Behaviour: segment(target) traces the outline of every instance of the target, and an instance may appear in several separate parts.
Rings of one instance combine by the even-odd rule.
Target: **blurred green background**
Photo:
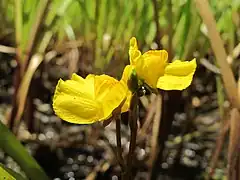
[[[221,124],[220,119],[224,119],[229,103],[226,98],[219,71],[208,37],[208,31],[198,12],[198,8],[194,0],[40,0],[0,0],[0,7],[0,102],[1,122],[6,125],[34,156],[50,178],[68,179],[72,178],[79,179],[113,179],[119,171],[115,162],[105,154],[109,148],[116,146],[103,131],[112,132],[111,126],[108,130],[98,126],[78,126],[65,123],[55,116],[51,106],[54,89],[59,78],[67,79],[75,72],[84,77],[90,73],[100,74],[104,73],[120,78],[124,67],[129,64],[128,55],[128,47],[130,38],[134,36],[138,41],[140,49],[144,52],[150,49],[166,49],[169,54],[169,62],[175,59],[190,60],[195,56],[199,65],[191,87],[180,95],[168,94],[170,101],[176,102],[171,111],[166,111],[164,117],[173,119],[173,125],[165,132],[167,139],[161,160],[155,167],[154,171],[161,169],[162,179],[203,179],[209,175],[208,170]],[[217,24],[217,30],[221,35],[228,57],[227,61],[233,70],[235,77],[238,77],[240,46],[240,0],[208,0]],[[12,144],[18,141],[11,136],[11,141],[2,140],[0,162],[23,175],[32,178],[32,173],[27,173],[29,166],[23,167],[24,161],[19,157],[17,145],[11,152]],[[152,167],[147,163],[152,152],[146,149],[152,147],[148,142],[152,138],[148,131],[144,131],[146,138],[138,144],[137,153],[144,153],[144,158],[139,161],[140,167],[136,166],[136,179],[146,179]],[[223,155],[219,159],[216,172],[211,179],[226,179],[226,150],[222,150]],[[145,119],[148,113],[152,98],[148,96],[141,101],[142,115],[140,112],[140,119]],[[199,149],[190,151],[189,142],[204,145]],[[128,131],[125,121],[123,122],[125,136],[124,147],[127,143]],[[13,165],[15,161],[21,165],[21,171],[18,165]],[[101,167],[107,164],[109,168],[105,169]],[[167,162],[167,169],[162,165]],[[175,160],[173,164],[169,157]],[[9,132],[4,128],[3,133]],[[70,172],[75,172],[74,177]],[[33,158],[29,163],[34,162]],[[147,127],[152,129],[152,125]],[[36,165],[37,169],[42,169]]]

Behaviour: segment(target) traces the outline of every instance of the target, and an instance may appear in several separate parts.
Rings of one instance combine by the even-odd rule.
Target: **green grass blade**
[[[30,179],[39,180],[49,180],[48,176],[47,176],[43,170],[34,159],[34,158],[29,155],[29,154],[23,146],[16,138],[1,121],[0,124],[0,148],[10,156],[19,164],[22,169]]]
[[[2,164],[0,162],[0,176],[1,178],[5,178],[5,180],[16,180],[14,179],[19,180],[28,180],[22,177],[22,176],[11,169],[6,167]]]

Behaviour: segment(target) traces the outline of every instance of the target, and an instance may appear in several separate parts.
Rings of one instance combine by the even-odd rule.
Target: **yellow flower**
[[[109,76],[105,75],[95,75],[89,74],[85,79],[73,73],[71,80],[64,81],[60,79],[56,87],[56,88],[53,100],[53,108],[55,112],[58,116],[64,120],[72,123],[81,124],[90,124],[98,121],[102,121],[107,119],[111,117],[114,110],[123,104],[126,99],[126,95],[128,90],[127,85],[123,81],[119,81]]]
[[[149,86],[153,88],[157,88],[165,90],[182,90],[188,87],[191,83],[194,74],[196,69],[196,60],[189,61],[183,62],[179,60],[176,60],[172,63],[167,63],[168,55],[167,51],[163,50],[151,50],[147,52],[142,55],[140,51],[138,50],[137,41],[135,37],[130,39],[129,57],[130,55],[130,63],[136,70],[138,77],[146,82]]]

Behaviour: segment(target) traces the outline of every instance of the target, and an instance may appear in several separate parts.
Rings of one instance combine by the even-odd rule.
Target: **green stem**
[[[31,28],[30,36],[27,47],[26,52],[27,53],[24,57],[25,69],[26,67],[29,59],[32,54],[32,50],[34,49],[37,38],[37,36],[41,33],[39,33],[41,25],[42,24],[44,19],[47,14],[47,9],[49,2],[49,0],[41,0],[43,1],[39,1],[39,7],[36,15],[35,22]]]
[[[173,48],[172,46],[173,42],[172,44],[173,38],[173,19],[172,4],[172,0],[168,0],[167,7],[168,5],[168,23],[169,23],[168,27],[169,25],[168,30],[168,50],[169,62],[171,62],[173,57]]]
[[[116,133],[117,149],[117,156],[118,160],[124,174],[126,168],[125,167],[124,158],[123,160],[122,152],[121,137],[121,128],[120,119],[118,118],[116,118]]]
[[[129,115],[129,123],[131,132],[131,136],[130,141],[129,150],[127,162],[128,171],[127,172],[127,179],[131,180],[132,178],[133,180],[132,173],[132,166],[134,158],[134,154],[136,145],[137,127],[138,111],[138,97],[137,93],[134,93],[131,101]]]
[[[159,19],[159,12],[160,10],[158,5],[158,1],[156,0],[152,0],[154,11],[154,20],[156,24],[156,32],[157,30],[156,35],[156,39],[158,46],[159,49],[162,49],[163,47],[161,43],[162,35],[160,28]]]
[[[216,80],[217,92],[217,97],[219,109],[219,113],[220,113],[221,120],[224,120],[224,99],[225,101],[224,93],[223,89],[224,89],[221,79],[221,77],[220,76],[216,76]]]
[[[22,38],[23,21],[22,18],[23,20],[22,13],[22,0],[15,0],[15,32],[16,40],[17,54],[17,58],[18,56],[17,60],[20,65],[22,63],[22,59],[18,59],[21,57],[22,50],[20,46],[21,46]]]
[[[16,32],[16,38],[17,42],[21,42],[22,28],[22,0],[15,0],[15,15],[16,19],[15,24],[16,30],[15,34]]]
[[[0,120],[0,148],[10,156],[19,164],[22,169],[26,174],[29,179],[40,180],[49,180],[49,178],[45,173],[43,170],[34,159],[34,158],[30,156],[24,147],[8,129]]]

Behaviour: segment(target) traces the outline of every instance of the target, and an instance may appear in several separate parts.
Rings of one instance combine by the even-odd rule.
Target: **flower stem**
[[[122,151],[121,138],[121,129],[120,118],[116,118],[116,133],[117,149],[117,156],[120,167],[121,166],[123,174],[124,173],[126,168],[125,167],[125,163],[122,155]]]
[[[128,166],[127,175],[127,179],[133,179],[132,176],[132,165],[134,158],[134,153],[136,145],[137,127],[138,109],[138,98],[137,93],[134,93],[131,101],[129,115],[129,123],[131,132],[131,136],[130,141],[129,150],[127,162],[127,168]]]

